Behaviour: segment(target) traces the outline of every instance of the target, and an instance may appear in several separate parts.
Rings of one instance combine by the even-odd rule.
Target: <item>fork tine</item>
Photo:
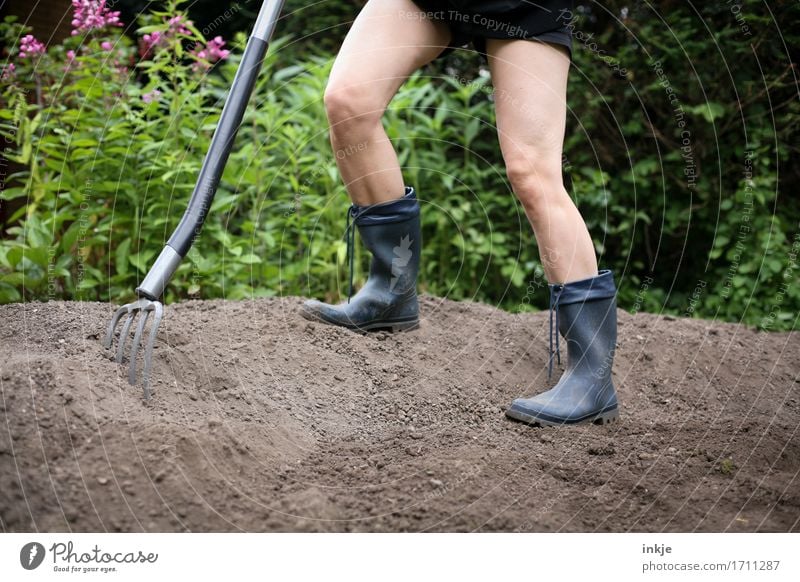
[[[129,338],[131,329],[139,312],[143,312],[137,323],[132,345],[129,366],[128,380],[131,385],[136,385],[137,356],[140,350],[150,314],[154,313],[145,348],[144,359],[143,387],[145,401],[150,399],[149,379],[152,366],[152,358],[158,329],[163,317],[164,308],[161,302],[143,297],[136,301],[122,306],[117,309],[107,329],[103,344],[107,348],[112,348],[115,330],[123,316],[127,314],[120,333],[119,345],[115,355],[116,363],[123,363],[126,345]]]
[[[163,305],[159,302],[154,302],[154,308],[155,312],[144,356],[144,364],[143,383],[144,399],[149,400],[151,396],[149,384],[154,346],[159,326],[163,316]]]
[[[103,342],[103,346],[107,349],[111,347],[113,342],[114,333],[115,329],[123,315],[128,313],[128,305],[124,305],[117,309],[107,329],[107,332]]]
[[[131,352],[129,371],[129,384],[134,385],[136,384],[136,378],[137,356],[139,348],[141,344],[141,340],[150,312],[150,308],[145,308],[139,319],[136,331],[134,337]]]
[[[129,334],[130,329],[138,311],[134,309],[129,309],[129,315],[125,321],[121,332],[118,350],[115,358],[117,363],[122,363],[124,356],[124,350]]]

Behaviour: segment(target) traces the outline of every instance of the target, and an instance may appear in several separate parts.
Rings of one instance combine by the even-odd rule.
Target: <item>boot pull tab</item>
[[[559,301],[565,285],[559,284],[555,284],[551,286],[549,316],[549,351],[550,353],[548,369],[548,380],[550,380],[552,375],[553,359],[553,313],[555,310],[555,319],[556,347],[555,352],[557,359],[558,365],[561,365],[559,339],[558,335],[559,323],[559,314],[558,309]]]

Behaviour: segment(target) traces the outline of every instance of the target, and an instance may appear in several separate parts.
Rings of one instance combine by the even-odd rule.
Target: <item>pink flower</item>
[[[139,42],[139,54],[142,59],[146,59],[154,52],[156,48],[168,46],[171,40],[179,36],[191,36],[191,31],[186,27],[192,25],[191,20],[185,19],[184,15],[177,15],[167,21],[168,28],[165,32],[156,31],[143,35]]]
[[[70,71],[73,67],[76,56],[75,50],[68,50],[66,53],[67,61],[64,70],[65,73]]]
[[[159,97],[161,93],[158,89],[154,89],[150,92],[142,95],[142,100],[147,104],[151,103]]]
[[[207,42],[206,46],[199,49],[195,48],[191,53],[197,60],[192,66],[195,71],[200,70],[207,70],[212,63],[226,59],[229,55],[231,51],[221,48],[226,44],[220,35]]]
[[[171,34],[190,35],[191,32],[184,23],[184,15],[176,15],[168,21],[169,26]],[[186,21],[186,24],[191,24],[191,21]]]
[[[80,33],[103,28],[107,26],[123,26],[119,19],[120,11],[111,11],[106,5],[106,0],[72,0],[72,4],[74,11],[73,19],[71,23],[73,27],[72,35],[76,35]]]
[[[13,63],[9,63],[3,68],[2,75],[0,75],[0,79],[5,80],[10,80],[14,77],[15,73],[15,66]]]
[[[139,53],[141,58],[145,59],[153,52],[156,47],[163,45],[166,39],[159,31],[155,31],[152,33],[143,35],[139,42]]]
[[[45,53],[45,45],[33,37],[34,36],[29,34],[21,38],[20,44],[19,57],[21,58],[34,57]]]
[[[209,41],[207,46],[209,53],[209,59],[213,61],[222,60],[228,57],[231,51],[221,48],[226,44],[220,35]]]
[[[105,41],[101,43],[101,48],[106,51],[108,51],[112,50],[113,46],[113,45],[110,41]]]

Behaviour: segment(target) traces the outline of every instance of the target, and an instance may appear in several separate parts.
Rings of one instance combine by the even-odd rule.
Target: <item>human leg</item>
[[[616,341],[616,289],[611,271],[598,271],[592,242],[582,217],[563,186],[561,161],[566,115],[566,84],[569,65],[566,49],[533,41],[507,40],[488,40],[487,49],[496,95],[498,133],[510,183],[522,204],[535,233],[543,265],[550,284],[551,347],[550,362],[552,367],[553,315],[556,321],[555,333],[563,335],[567,341],[567,368],[556,386],[534,397],[516,399],[505,413],[511,418],[539,425],[554,425],[612,421],[618,417],[618,405],[611,373]],[[560,363],[557,334],[556,353]]]
[[[348,224],[348,258],[352,269],[353,230],[357,228],[365,245],[372,255],[369,277],[363,288],[345,303],[333,305],[314,300],[304,303],[301,314],[308,319],[359,330],[388,329],[396,331],[415,328],[418,322],[418,304],[416,290],[422,244],[418,201],[413,188],[405,187],[395,152],[381,124],[381,118],[388,103],[402,84],[413,71],[436,57],[449,42],[450,34],[447,25],[414,17],[420,12],[411,0],[371,0],[362,11],[348,34],[334,65],[325,95],[325,104],[331,127],[331,141],[339,168],[353,203],[349,211],[352,224]]]
[[[438,56],[450,41],[450,29],[441,22],[419,17],[419,8],[410,0],[370,0],[358,15],[346,37],[333,65],[324,98],[330,129],[331,142],[340,172],[353,203],[362,206],[401,198],[404,193],[404,184],[396,153],[380,121],[388,104],[409,75]]]
[[[597,275],[597,266],[593,244],[581,215],[564,187],[561,164],[566,117],[566,87],[570,61],[564,48],[534,41],[487,39],[487,51],[495,92],[498,134],[509,180],[524,209],[535,234],[545,272],[550,283],[562,283]]]

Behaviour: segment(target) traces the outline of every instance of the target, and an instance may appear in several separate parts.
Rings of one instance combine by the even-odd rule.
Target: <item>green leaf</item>
[[[30,247],[24,250],[24,258],[29,260],[41,268],[46,269],[49,262],[49,247]]]
[[[22,187],[13,187],[9,188],[6,188],[0,191],[0,199],[8,201],[14,200],[26,196],[28,193],[26,189]]]
[[[25,281],[25,274],[22,272],[15,272],[0,276],[0,281],[11,285],[18,286],[22,286]]]
[[[146,273],[150,267],[151,261],[155,255],[155,251],[144,251],[130,255],[129,258],[130,263],[141,273]]]
[[[254,254],[250,253],[239,257],[238,262],[245,264],[254,264],[261,263],[262,259]]]
[[[98,147],[98,141],[92,138],[82,138],[80,139],[75,139],[70,141],[70,147],[74,148],[93,147]]]
[[[131,238],[127,238],[119,243],[115,251],[115,267],[118,274],[125,275],[128,273],[129,253],[131,242]]]

